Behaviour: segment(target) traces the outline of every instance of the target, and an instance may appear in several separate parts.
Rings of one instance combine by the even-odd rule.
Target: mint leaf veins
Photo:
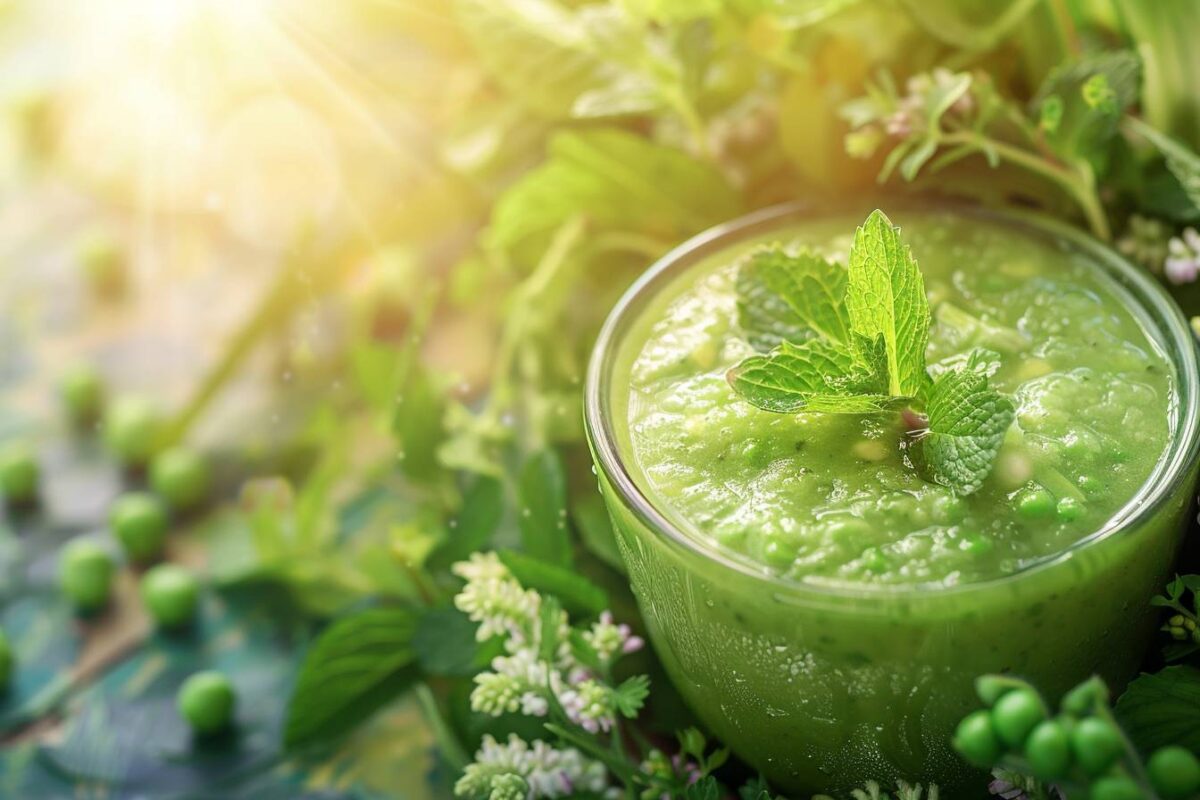
[[[932,380],[926,368],[925,355],[932,320],[923,280],[914,256],[884,213],[876,209],[856,231],[846,268],[806,251],[793,253],[777,246],[756,250],[741,264],[737,278],[739,324],[750,343],[769,352],[748,357],[728,371],[727,379],[738,396],[761,409],[778,413],[808,412],[865,414],[894,413],[905,407],[927,415],[904,414],[906,420],[919,420],[908,443],[912,459],[926,477],[963,495],[977,491],[991,470],[1015,411],[1010,399],[989,387],[987,370],[970,358]]]
[[[969,494],[979,489],[991,470],[1006,432],[1015,417],[1015,408],[1008,398],[989,387],[986,374],[969,369],[943,373],[933,384],[927,403],[928,427],[918,438],[915,453],[935,482],[952,488],[961,494]]]

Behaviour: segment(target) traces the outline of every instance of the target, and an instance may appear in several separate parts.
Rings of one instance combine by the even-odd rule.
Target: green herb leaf
[[[843,300],[846,290],[847,277],[845,269],[809,252],[789,254],[780,246],[758,249],[746,259],[738,270],[739,322],[751,341],[773,341],[772,347],[783,341],[800,341],[814,334],[835,343],[849,344],[849,321]]]
[[[448,529],[447,538],[430,557],[431,566],[443,569],[458,561],[466,559],[471,553],[486,549],[501,520],[504,507],[504,497],[503,486],[498,479],[485,475],[479,475],[465,491],[461,508]]]
[[[889,394],[899,397],[913,397],[923,393],[928,381],[925,371],[925,351],[927,346],[930,312],[921,274],[909,248],[900,241],[899,231],[881,211],[875,210],[857,231],[851,248],[846,300],[852,330],[871,342],[882,336],[886,353]]]
[[[529,555],[555,565],[569,567],[572,561],[570,534],[567,518],[567,493],[565,469],[558,453],[552,449],[545,449],[530,456],[523,465],[518,480],[518,495],[519,503],[518,518],[523,548]]]
[[[586,616],[598,614],[609,607],[608,596],[604,591],[576,572],[544,561],[526,554],[510,550],[501,550],[498,554],[500,559],[522,586],[558,598],[569,613]]]
[[[1115,711],[1119,721],[1139,750],[1145,755],[1165,745],[1178,745],[1200,754],[1200,669],[1188,666],[1172,666],[1153,674],[1144,674],[1132,682],[1116,704]]]
[[[400,451],[398,457],[400,468],[413,481],[428,483],[439,479],[442,473],[438,450],[447,435],[443,420],[445,411],[443,394],[436,385],[432,376],[419,364],[413,363],[403,383],[392,420],[392,426]]]
[[[412,639],[412,646],[421,669],[427,674],[453,677],[470,676],[486,666],[494,656],[502,652],[502,643],[498,638],[482,644],[476,641],[477,624],[471,621],[464,613],[453,607],[432,608],[420,615]]]
[[[684,800],[720,800],[722,793],[720,785],[714,777],[707,776],[687,786],[683,796]]]
[[[1130,117],[1127,124],[1131,129],[1151,143],[1164,156],[1168,168],[1177,180],[1191,202],[1196,208],[1200,210],[1200,155],[1182,143],[1140,120]]]
[[[613,700],[614,706],[618,712],[627,718],[632,719],[636,718],[649,694],[649,677],[645,675],[635,675],[613,689]]]
[[[803,410],[816,412],[866,414],[887,409],[894,401],[886,392],[887,379],[871,372],[871,366],[845,347],[818,338],[797,344],[785,341],[766,355],[747,358],[727,372],[727,380],[739,396],[759,408],[776,413],[795,413]]]
[[[1141,64],[1136,54],[1128,51],[1110,51],[1083,57],[1053,70],[1046,78],[1033,102],[1033,106],[1040,120],[1053,120],[1054,125],[1043,128],[1049,143],[1059,155],[1067,159],[1087,159],[1100,171],[1107,166],[1110,145],[1122,113],[1137,101],[1141,79]]]
[[[987,376],[977,370],[965,369],[943,373],[933,385],[927,407],[929,422],[928,430],[916,441],[917,459],[935,482],[947,486],[962,495],[970,494],[978,489],[991,470],[1006,432],[1016,415],[1010,399],[989,388]]]
[[[285,748],[291,751],[332,740],[344,734],[410,686],[419,675],[412,666],[416,655],[412,646],[416,623],[415,613],[404,609],[371,609],[337,620],[325,630],[309,651],[303,663],[289,703],[284,735]]]

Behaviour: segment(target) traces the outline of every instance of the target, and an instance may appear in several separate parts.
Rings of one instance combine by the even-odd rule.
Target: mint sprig
[[[778,413],[811,412],[865,414],[893,412],[905,407],[927,413],[915,428],[908,443],[913,459],[927,478],[964,495],[977,491],[991,470],[1015,411],[1010,400],[989,386],[987,371],[970,359],[932,380],[924,362],[932,319],[922,277],[913,254],[885,214],[876,209],[856,231],[847,269],[809,252],[791,253],[779,247],[757,250],[741,265],[737,279],[739,322],[748,340],[756,346],[771,343],[770,352],[746,358],[727,373],[729,384],[741,398],[761,409]]]
[[[914,453],[935,482],[952,488],[961,494],[969,494],[979,489],[991,470],[1004,437],[1015,416],[1014,406],[1008,398],[988,386],[988,379],[984,373],[968,369],[943,373],[933,384],[927,403],[928,427],[917,440]]]

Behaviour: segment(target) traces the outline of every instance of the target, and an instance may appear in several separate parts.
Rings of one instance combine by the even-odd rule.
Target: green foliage
[[[1140,61],[1136,55],[1127,51],[1110,51],[1087,56],[1063,65],[1048,75],[1033,102],[1034,108],[1045,119],[1047,101],[1059,110],[1053,112],[1056,122],[1052,127],[1043,127],[1049,145],[1064,158],[1086,160],[1099,171],[1106,169],[1111,144],[1122,114],[1137,101],[1140,85]]]
[[[315,642],[305,658],[289,703],[283,743],[290,750],[301,750],[336,740],[413,684],[418,673],[411,668],[416,658],[413,643],[418,617],[408,609],[380,609],[363,611],[340,619],[330,625]]]
[[[527,554],[510,550],[499,551],[499,558],[522,586],[556,597],[569,613],[583,615],[596,615],[608,607],[609,601],[605,592],[574,571]]]
[[[738,196],[718,170],[683,153],[614,127],[560,133],[550,140],[547,162],[525,175],[498,200],[485,240],[490,248],[510,252],[522,247],[546,248],[550,236],[574,216],[584,216],[595,229],[633,232],[671,242],[737,215],[742,205]]]
[[[930,479],[966,496],[978,490],[991,470],[1016,411],[1011,401],[989,387],[990,354],[979,350],[932,382],[926,370],[925,355],[931,318],[921,274],[912,254],[886,216],[877,209],[856,232],[847,271],[809,253],[791,255],[779,249],[757,251],[740,266],[737,283],[740,326],[751,342],[779,341],[768,354],[748,357],[728,372],[729,383],[742,399],[771,412],[880,413],[909,402],[923,403],[929,419],[915,429],[914,459]]]
[[[1004,438],[1015,417],[1015,408],[1009,399],[989,387],[986,375],[971,369],[946,372],[934,382],[927,405],[928,429],[917,441],[916,452],[921,463],[928,468],[934,481],[952,488],[960,494],[970,494],[977,490],[990,473]]]
[[[1164,658],[1168,661],[1174,661],[1186,658],[1200,651],[1200,575],[1178,575],[1167,585],[1165,594],[1151,598],[1151,604],[1171,610],[1170,615],[1161,629],[1174,640],[1164,647]],[[1193,596],[1189,605],[1185,598],[1189,592]]]
[[[1194,208],[1200,209],[1200,155],[1174,138],[1135,118],[1130,118],[1127,125],[1134,133],[1150,142],[1164,157],[1168,168],[1175,178]]]
[[[893,397],[915,397],[922,393],[928,381],[925,371],[925,350],[927,345],[930,314],[922,276],[908,246],[902,243],[898,230],[882,212],[874,211],[856,232],[850,255],[847,290],[845,300],[852,330],[870,343],[882,336],[886,356],[889,391]]]
[[[522,467],[518,480],[519,523],[523,547],[532,556],[554,565],[569,567],[572,563],[572,557],[567,515],[567,493],[565,469],[560,456],[553,450],[544,450],[531,455]]]
[[[1149,754],[1158,748],[1170,745],[1180,745],[1200,754],[1200,674],[1200,669],[1177,664],[1153,674],[1144,674],[1133,681],[1119,699],[1115,708],[1117,717],[1141,753]]]
[[[576,116],[607,116],[652,111],[658,106],[652,82],[608,59],[589,19],[550,0],[455,0],[457,20],[470,37],[491,77],[504,86],[512,97],[533,112],[552,118]]]

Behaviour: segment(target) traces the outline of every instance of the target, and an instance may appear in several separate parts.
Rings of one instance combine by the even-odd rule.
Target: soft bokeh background
[[[613,301],[640,270],[691,234],[752,209],[795,198],[818,205],[878,191],[938,193],[986,203],[1022,203],[1085,225],[1078,203],[1053,182],[976,157],[878,187],[884,152],[862,160],[846,155],[844,106],[886,71],[897,85],[936,66],[982,74],[1017,109],[1027,109],[1054,68],[1095,47],[1130,47],[1142,57],[1140,109],[1147,121],[1194,148],[1200,145],[1200,8],[1191,0],[615,0],[105,0],[0,0],[0,436],[35,443],[47,478],[42,511],[0,527],[0,609],[27,668],[0,707],[0,796],[375,797],[445,796],[449,749],[473,750],[489,724],[466,711],[469,666],[430,674],[357,733],[314,760],[281,751],[280,729],[298,660],[319,625],[370,600],[443,607],[452,588],[445,566],[476,548],[568,536],[575,570],[604,587],[620,617],[635,619],[581,442],[580,380],[593,335]],[[182,522],[169,552],[211,585],[199,631],[182,642],[151,635],[126,573],[110,616],[80,627],[53,588],[58,548],[74,536],[105,537],[104,511],[119,487],[133,485],[92,442],[68,437],[56,412],[55,383],[69,364],[95,365],[115,395],[146,395],[161,410],[167,438],[201,448],[217,467],[216,502],[209,514]],[[180,679],[202,664],[228,669],[247,698],[242,738],[223,751],[194,751],[171,705]],[[1153,154],[1128,148],[1097,190],[1120,236],[1147,187],[1120,174],[1168,175]],[[648,726],[656,733],[686,724],[688,717],[659,679]],[[1176,229],[1196,221],[1188,205],[1151,209]],[[1173,289],[1193,315],[1200,306],[1185,287]]]

